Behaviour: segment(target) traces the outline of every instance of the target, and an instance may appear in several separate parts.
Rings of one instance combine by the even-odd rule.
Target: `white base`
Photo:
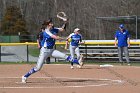
[[[105,65],[100,65],[100,67],[115,67],[113,65],[107,64],[103,64]]]

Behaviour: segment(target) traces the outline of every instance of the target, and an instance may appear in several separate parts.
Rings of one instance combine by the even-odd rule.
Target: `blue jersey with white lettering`
[[[43,47],[47,47],[48,49],[52,49],[54,47],[55,43],[56,40],[52,38],[51,37],[46,31],[46,29],[43,33],[43,39],[41,43],[42,48]],[[52,28],[50,32],[54,35],[55,35],[60,31],[56,28],[53,28],[53,30]]]
[[[124,29],[124,31],[122,32],[119,30],[117,30],[115,36],[118,40],[118,47],[124,47],[128,46],[127,39],[130,38],[130,35],[128,31]]]
[[[71,40],[70,44],[73,46],[78,46],[80,44],[78,43],[82,41],[82,38],[80,34],[75,34],[73,33],[68,36],[72,39]]]

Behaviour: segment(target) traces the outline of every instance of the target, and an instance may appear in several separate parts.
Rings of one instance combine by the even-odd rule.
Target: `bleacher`
[[[87,40],[85,45],[81,45],[80,48],[79,46],[81,54],[83,54],[85,59],[101,59],[99,60],[106,59],[110,59],[115,60],[113,59],[118,59],[118,48],[114,46],[114,40],[91,40],[93,41],[89,40]],[[131,46],[128,48],[129,52],[129,56],[131,60],[135,61],[140,60],[140,40],[130,40]]]

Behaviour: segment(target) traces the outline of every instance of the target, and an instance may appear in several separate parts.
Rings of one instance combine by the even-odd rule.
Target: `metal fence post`
[[[27,62],[29,62],[29,53],[28,44],[27,47]]]
[[[55,44],[55,48],[56,50],[56,46]],[[56,63],[56,59],[55,57],[55,61]]]
[[[2,57],[1,52],[1,44],[0,47],[0,63],[1,61],[1,55]]]
[[[87,60],[87,44],[85,44],[85,48],[86,58],[86,62]]]

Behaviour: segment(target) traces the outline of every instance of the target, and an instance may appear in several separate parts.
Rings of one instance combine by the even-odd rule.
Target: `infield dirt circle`
[[[74,69],[70,69],[70,65],[62,64],[58,65],[54,64],[45,64],[41,70],[30,77],[28,78],[27,83],[21,83],[21,77],[33,67],[36,65],[34,64],[11,64],[9,65],[5,64],[1,64],[0,67],[0,93],[140,93],[140,67],[132,66],[117,66],[111,67],[101,68],[97,65],[86,65],[81,69],[76,68],[76,65]]]

